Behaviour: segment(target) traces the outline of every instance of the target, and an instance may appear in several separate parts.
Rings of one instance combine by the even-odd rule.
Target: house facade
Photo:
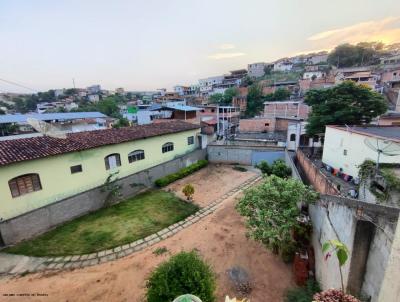
[[[0,142],[0,192],[1,197],[0,210],[0,231],[8,233],[3,224],[9,222],[8,227],[13,227],[12,219],[51,205],[104,185],[111,173],[120,180],[135,174],[169,162],[179,157],[192,152],[198,148],[199,142],[198,135],[201,127],[178,120],[163,123],[115,129],[111,129],[69,134],[66,140],[49,137],[37,137]],[[84,208],[79,208],[87,196],[83,196],[72,210],[81,215],[88,211]],[[61,217],[59,222],[54,218],[53,225],[62,221]],[[46,219],[46,214],[37,219]],[[151,184],[155,179],[147,180]],[[165,175],[154,175],[158,178]],[[176,172],[171,168],[171,173]]]
[[[353,177],[358,177],[359,167],[366,159],[377,161],[378,153],[370,145],[379,147],[384,150],[390,144],[387,150],[392,150],[393,155],[380,154],[379,163],[400,163],[400,126],[371,126],[365,127],[357,126],[353,127],[339,126],[326,126],[324,146],[322,159],[323,163],[335,169],[342,169],[342,172]]]

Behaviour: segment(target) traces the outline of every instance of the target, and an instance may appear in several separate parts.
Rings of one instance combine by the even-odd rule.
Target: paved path
[[[174,235],[185,228],[190,226],[205,217],[214,212],[223,201],[229,197],[251,186],[262,178],[260,175],[256,175],[235,188],[226,193],[207,206],[201,209],[194,214],[181,221],[145,238],[137,241],[110,249],[90,254],[80,255],[73,255],[58,257],[34,257],[0,253],[0,275],[16,275],[37,272],[47,270],[55,270],[77,268],[89,266],[114,260],[134,253]]]

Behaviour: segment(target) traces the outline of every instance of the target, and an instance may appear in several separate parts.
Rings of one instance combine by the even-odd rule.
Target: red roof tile
[[[45,136],[0,141],[0,166],[2,166],[21,161],[37,159],[49,156],[57,155],[72,152],[85,150],[98,147],[132,141],[144,138],[180,132],[200,128],[200,126],[182,121],[168,121],[168,122],[115,129],[98,130],[75,133],[69,133],[66,139],[62,139]]]

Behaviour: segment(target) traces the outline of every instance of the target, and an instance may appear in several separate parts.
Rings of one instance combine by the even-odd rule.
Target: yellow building
[[[197,149],[199,144],[198,140],[199,126],[180,121],[170,121],[162,123],[116,129],[110,129],[68,134],[67,139],[53,138],[44,136],[2,141],[0,143],[0,231],[7,232],[3,223],[22,215],[102,186],[110,174],[117,172],[118,179],[122,179],[137,173],[174,160]],[[181,167],[170,168],[170,173],[174,172]],[[78,213],[88,212],[83,207]],[[154,172],[154,178],[163,177]],[[163,171],[168,171],[168,163]]]

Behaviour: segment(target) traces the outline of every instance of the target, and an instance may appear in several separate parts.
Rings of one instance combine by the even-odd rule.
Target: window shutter
[[[9,180],[9,185],[12,197],[16,197],[20,195],[20,194],[16,180],[11,180],[10,182]]]
[[[115,154],[117,166],[121,166],[121,162],[120,155],[119,154]]]
[[[40,180],[38,175],[37,174],[33,174],[35,175],[32,175],[32,179],[33,189],[35,191],[41,190],[42,189],[41,186]]]
[[[109,170],[110,168],[109,161],[109,157],[107,157],[109,156],[105,157],[104,162],[105,160],[105,164],[106,170]]]

